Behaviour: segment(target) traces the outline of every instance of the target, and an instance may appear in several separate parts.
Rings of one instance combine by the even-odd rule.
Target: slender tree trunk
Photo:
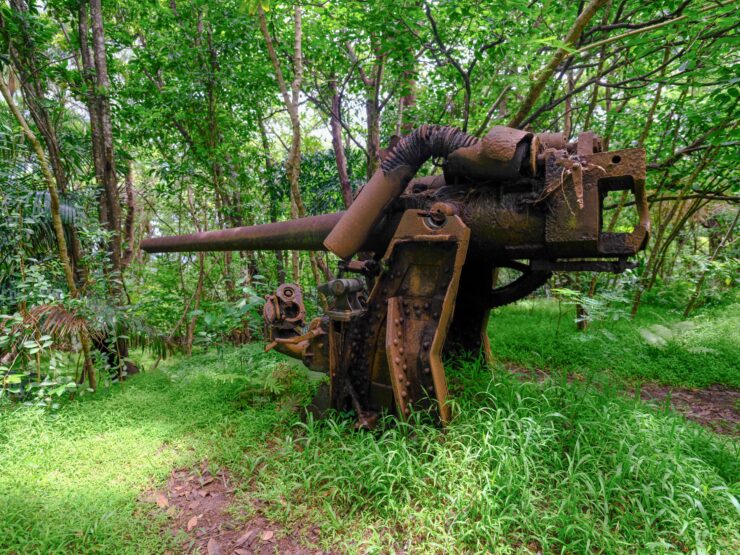
[[[367,157],[367,178],[370,179],[379,166],[380,158],[380,90],[384,69],[385,60],[383,54],[379,52],[379,45],[373,44],[375,56],[371,77],[365,72],[350,42],[345,45],[350,58],[357,68],[366,91],[365,108],[367,139],[366,153]]]
[[[654,115],[660,101],[662,93],[663,83],[659,83],[640,136],[638,140],[638,147],[643,147],[649,135],[652,126]],[[628,191],[622,191],[618,204],[611,218],[607,227],[607,232],[612,232],[627,201],[628,197]],[[598,273],[592,277],[589,288],[588,296],[592,298],[595,294],[598,277]],[[667,48],[664,57],[664,62],[666,61],[670,51]],[[665,75],[665,70],[661,72],[661,77]]]
[[[103,227],[107,229],[109,220],[108,213],[108,200],[104,185],[105,181],[102,138],[102,125],[100,115],[100,108],[96,91],[97,86],[95,76],[96,72],[92,53],[89,46],[89,12],[87,0],[79,0],[78,23],[78,34],[85,96],[90,122],[91,145],[93,164],[96,181],[100,189],[98,195],[99,219]],[[104,268],[104,272],[108,280],[109,290],[112,294],[110,275],[107,264]],[[102,248],[110,249],[110,245],[106,245]]]
[[[714,261],[724,245],[730,241],[736,225],[740,216],[740,209],[738,209],[733,220],[728,229],[727,232],[715,249],[709,259],[707,265],[696,284],[695,290],[686,307],[683,313],[683,318],[687,318],[690,314],[699,298],[705,280],[709,270],[709,265]]]
[[[134,256],[136,246],[135,235],[136,199],[134,185],[134,172],[133,161],[129,159],[128,163],[125,183],[125,187],[127,206],[126,218],[124,224],[124,236],[126,239],[126,246],[122,260],[122,265],[124,268],[129,265]]]
[[[681,215],[684,205],[684,198],[690,189],[699,173],[709,164],[713,157],[714,149],[708,149],[703,155],[701,160],[696,166],[690,175],[685,177],[677,199],[671,207],[668,215],[658,228],[648,260],[636,291],[631,310],[631,317],[634,319],[640,307],[642,295],[654,282],[654,274],[658,266],[664,244],[668,244],[671,241],[663,241],[664,236],[671,222],[676,218],[676,222],[683,220]]]
[[[0,12],[0,29],[5,36],[8,47],[8,53],[15,72],[20,77],[21,87],[26,105],[46,147],[49,165],[54,177],[58,191],[62,195],[67,192],[68,180],[64,165],[56,127],[44,101],[48,86],[43,74],[43,65],[39,60],[39,56],[27,22],[25,18],[28,7],[24,0],[10,0],[9,5],[18,17],[17,21],[20,32],[14,32],[11,37],[6,21]],[[82,249],[76,227],[71,226],[69,232],[71,241],[68,245],[70,260],[78,287],[87,281],[86,270],[82,263]]]
[[[653,246],[651,250],[641,279],[637,286],[637,290],[634,297],[631,312],[631,318],[634,319],[640,307],[642,296],[646,289],[646,286],[650,279],[650,276],[657,259],[659,251],[662,245],[662,240],[663,236],[674,216],[679,209],[681,203],[677,201],[672,207],[668,216],[662,225],[658,227],[658,231],[653,242]]]
[[[96,94],[95,69],[92,54],[89,47],[89,15],[86,0],[80,0],[78,16],[78,30],[80,53],[82,64],[82,76],[85,83],[85,95],[87,108],[89,113],[92,145],[93,164],[97,182],[101,188],[104,180],[102,169],[104,165],[102,158],[102,146],[100,142],[101,133],[100,128],[100,119]],[[101,192],[100,197],[102,206],[106,206],[105,195]],[[102,213],[100,217],[102,222],[104,217]],[[107,214],[105,217],[107,222]]]
[[[257,3],[257,11],[260,27],[276,76],[283,100],[290,117],[292,132],[291,144],[286,165],[286,170],[290,186],[291,200],[291,217],[295,219],[305,217],[306,211],[302,198],[300,187],[301,139],[301,127],[299,107],[300,93],[303,75],[302,34],[302,12],[300,4],[296,3],[294,9],[294,36],[293,69],[293,79],[289,89],[283,75],[282,68],[274,47],[273,40],[267,28],[266,16],[260,3]],[[299,270],[299,256],[297,251],[293,251],[293,280],[298,284],[300,275]],[[315,281],[319,284],[321,280],[314,253],[309,253],[310,264]]]
[[[198,255],[199,267],[199,271],[196,289],[194,294],[193,311],[197,311],[199,308],[201,300],[205,275],[204,261],[205,257],[205,253],[199,251]],[[186,334],[186,351],[189,356],[192,354],[192,349],[195,329],[197,321],[197,315],[194,315],[189,321]]]
[[[665,262],[668,256],[670,247],[690,220],[706,203],[706,201],[702,202],[702,199],[694,199],[684,211],[683,208],[688,201],[684,201],[682,205],[682,210],[678,212],[680,216],[677,221],[673,226],[670,233],[664,241],[660,249],[649,281],[646,290],[651,290],[655,284],[658,277],[664,275]]]
[[[374,82],[368,93],[368,97],[365,104],[366,110],[367,144],[368,159],[367,164],[367,178],[369,180],[378,168],[380,163],[380,115],[377,100],[375,93],[375,86]]]
[[[409,116],[409,112],[415,108],[417,99],[417,86],[416,82],[415,71],[405,71],[404,76],[408,89],[408,93],[401,97],[399,104],[399,112],[397,134],[403,136],[412,132],[414,128],[414,123],[413,118]]]
[[[583,124],[582,130],[586,131],[590,129],[592,118],[598,103],[599,91],[600,87],[598,82],[594,83]],[[602,74],[603,69],[606,59],[606,46],[605,44],[600,47],[598,58],[598,63],[596,69],[596,74],[598,75]],[[611,13],[612,3],[608,2],[602,14],[601,24],[604,25],[608,24],[610,13]]]
[[[56,130],[48,111],[44,105],[44,101],[48,88],[43,75],[43,64],[35,47],[31,29],[27,20],[28,5],[25,0],[9,0],[10,9],[17,14],[16,22],[19,32],[8,39],[8,52],[14,68],[20,79],[21,87],[26,105],[37,128],[46,146],[47,158],[59,192],[64,193],[67,186],[67,177],[64,168]],[[7,32],[6,23],[0,13],[0,27]]]
[[[566,77],[568,97],[565,102],[563,131],[566,141],[570,138],[573,126],[573,118],[572,114],[573,110],[571,99],[571,95],[575,84],[573,74],[572,76],[572,71],[567,71],[567,75]]]
[[[62,222],[60,214],[60,204],[56,182],[47,162],[46,157],[41,144],[28,125],[22,114],[16,105],[4,80],[0,76],[0,90],[12,114],[35,151],[46,183],[50,198],[50,208],[53,226],[56,239],[59,257],[61,261],[69,293],[72,298],[76,298],[78,294],[73,271],[69,256]],[[90,352],[91,348],[91,341],[87,329],[83,327],[80,333],[80,339],[84,360],[84,371],[87,376],[90,388],[96,389],[96,380]]]
[[[278,209],[279,195],[274,177],[274,165],[270,151],[269,143],[264,121],[260,115],[259,122],[260,135],[265,159],[265,168],[268,180],[269,213],[271,222],[276,222],[278,217]],[[283,251],[275,251],[278,280],[281,284],[286,281],[285,266],[285,260]]]
[[[90,117],[93,159],[96,177],[101,189],[99,198],[100,218],[101,223],[110,233],[110,241],[107,246],[110,263],[109,288],[113,302],[125,304],[126,300],[123,284],[123,275],[124,261],[122,257],[121,208],[118,190],[110,101],[111,84],[108,72],[101,0],[89,0],[89,20],[85,0],[81,0],[78,25],[83,74],[87,88],[86,95]],[[121,378],[125,366],[127,375],[137,373],[139,369],[127,360],[129,354],[128,341],[123,338],[116,338],[117,370]],[[134,215],[133,209],[129,206],[132,226]],[[92,37],[92,52],[88,43],[90,33]]]
[[[337,87],[336,80],[332,80],[329,85],[332,95],[330,122],[332,141],[343,200],[346,208],[350,206],[353,200],[352,190],[347,167],[347,160],[342,139],[342,130],[340,121],[341,113],[341,97]]]

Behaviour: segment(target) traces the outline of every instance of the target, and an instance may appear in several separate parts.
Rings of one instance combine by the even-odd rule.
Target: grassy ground
[[[606,375],[610,378],[622,378],[628,381],[650,380],[665,384],[698,387],[719,383],[740,389],[740,305],[736,304],[698,313],[687,321],[682,320],[680,313],[663,307],[643,306],[634,322],[624,318],[616,320],[607,319],[592,324],[586,333],[577,331],[574,323],[575,311],[573,306],[550,301],[528,300],[493,311],[489,327],[492,349],[497,357],[530,368],[564,369],[576,373]]]
[[[458,415],[445,433],[426,425],[388,425],[374,434],[353,432],[350,422],[338,417],[327,421],[302,423],[290,408],[306,397],[311,385],[303,373],[252,346],[168,361],[160,370],[132,378],[123,389],[110,389],[52,412],[25,407],[0,412],[0,553],[161,553],[178,545],[166,529],[166,514],[141,500],[143,492],[161,484],[172,469],[208,460],[213,467],[227,468],[242,484],[235,503],[249,508],[259,498],[268,516],[296,533],[314,523],[320,528],[323,545],[339,552],[467,552],[526,553],[540,549],[546,553],[737,552],[740,545],[740,455],[736,440],[715,435],[675,415],[650,409],[605,387],[592,388],[558,379],[539,384],[521,383],[503,370],[465,364],[449,370]],[[511,308],[491,326],[498,350],[497,325],[511,323],[508,333],[517,333],[529,308]],[[652,362],[651,376],[672,379],[674,359],[660,354]],[[625,361],[639,359],[642,343],[623,341],[618,349]],[[574,340],[573,353],[590,362],[589,349]],[[612,332],[620,338],[625,332],[617,325]],[[538,348],[547,343],[541,337],[534,340]],[[532,364],[553,363],[551,357]]]

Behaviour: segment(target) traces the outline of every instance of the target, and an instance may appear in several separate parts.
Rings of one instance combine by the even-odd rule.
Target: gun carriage
[[[390,411],[405,419],[412,410],[428,410],[444,425],[450,418],[443,354],[456,353],[491,356],[486,330],[490,309],[519,300],[542,286],[555,271],[623,272],[630,264],[627,259],[645,247],[650,227],[645,187],[646,162],[643,148],[603,152],[601,140],[591,132],[581,133],[576,140],[568,143],[562,133],[533,133],[497,125],[481,140],[449,127],[426,125],[394,143],[384,154],[381,166],[346,211],[281,222],[179,236],[152,238],[142,243],[147,252],[287,250],[327,250],[340,257],[338,276],[318,286],[331,302],[328,310],[307,324],[301,289],[295,284],[283,284],[265,300],[264,315],[269,348],[302,360],[307,367],[329,374],[329,405],[337,410],[354,410],[359,427],[372,427],[381,411]],[[637,209],[634,228],[625,234],[604,231],[604,200],[610,191],[630,191]],[[496,286],[495,277],[500,268],[514,269],[522,275],[507,285]],[[417,178],[416,173],[430,159],[442,170],[438,175]]]

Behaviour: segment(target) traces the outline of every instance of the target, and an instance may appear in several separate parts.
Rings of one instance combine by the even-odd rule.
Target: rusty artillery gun
[[[355,410],[358,426],[371,427],[384,409],[405,419],[412,410],[429,410],[442,425],[450,419],[447,382],[442,359],[443,353],[491,354],[486,331],[490,310],[525,297],[546,282],[554,271],[622,272],[629,265],[627,259],[645,247],[649,231],[649,216],[645,188],[646,162],[643,148],[603,152],[600,138],[590,132],[581,133],[576,140],[568,143],[561,133],[535,133],[498,126],[480,140],[451,127],[424,125],[384,150],[381,167],[363,188],[347,211],[283,222],[146,240],[142,248],[149,252],[249,250],[329,250],[340,258],[337,277],[318,287],[330,300],[329,310],[306,325],[301,289],[295,284],[283,284],[265,300],[264,315],[270,347],[303,361],[308,368],[329,373],[329,406],[339,410]],[[634,228],[629,234],[603,231],[604,199],[610,191],[631,191],[638,211]],[[495,286],[499,268],[514,269],[522,275],[507,284]],[[442,172],[431,177],[415,177],[426,161],[433,159]]]

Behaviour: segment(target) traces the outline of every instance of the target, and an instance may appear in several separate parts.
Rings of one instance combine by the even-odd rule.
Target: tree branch
[[[512,118],[508,124],[511,127],[517,127],[521,124],[540,96],[549,80],[559,65],[570,53],[570,47],[575,44],[587,24],[601,7],[606,4],[607,0],[591,0],[576,19],[566,36],[564,41],[565,47],[558,48],[555,53],[534,82],[516,114]]]

